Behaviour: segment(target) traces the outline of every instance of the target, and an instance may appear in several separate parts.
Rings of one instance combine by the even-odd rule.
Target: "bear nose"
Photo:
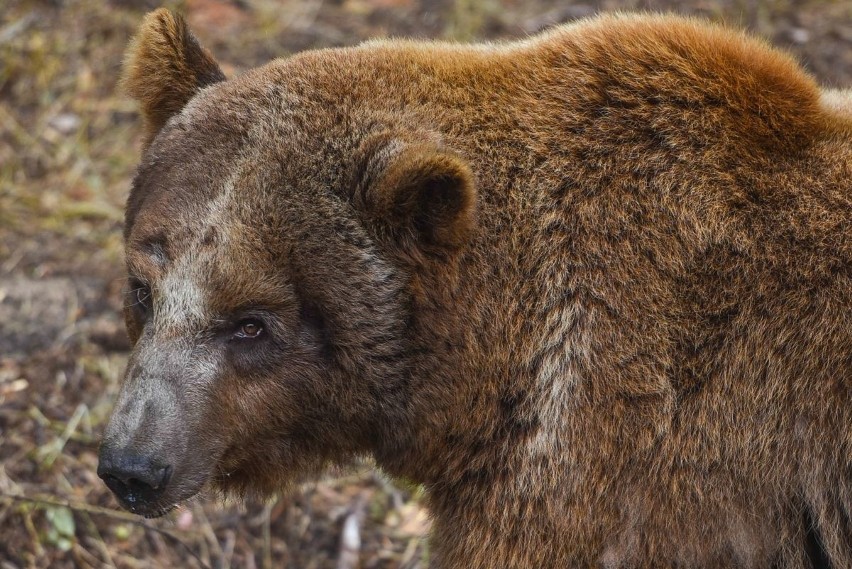
[[[171,466],[163,466],[152,457],[123,451],[113,452],[102,448],[97,474],[109,488],[131,511],[135,511],[137,506],[143,506],[155,502],[164,492],[172,471]]]

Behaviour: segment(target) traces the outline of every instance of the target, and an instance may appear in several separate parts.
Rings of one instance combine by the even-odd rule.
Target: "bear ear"
[[[202,47],[189,29],[184,19],[163,7],[146,15],[137,34],[128,47],[124,60],[120,84],[125,92],[139,102],[145,123],[145,142],[146,146],[171,116],[179,112],[202,87],[225,80],[225,76],[208,50]]]
[[[395,242],[408,250],[415,249],[427,252],[452,252],[465,244],[475,224],[475,191],[472,171],[466,161],[455,153],[432,143],[410,144],[389,144],[373,155],[372,164],[364,170],[356,199],[369,218],[389,232]]]

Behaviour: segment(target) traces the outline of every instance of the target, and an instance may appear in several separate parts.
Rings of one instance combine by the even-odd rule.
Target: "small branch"
[[[337,566],[337,569],[354,569],[360,564],[361,542],[361,525],[365,515],[365,511],[368,499],[369,491],[362,491],[357,497],[353,503],[349,513],[345,518],[341,534],[340,545],[340,549]]]
[[[272,569],[271,536],[271,512],[273,504],[269,503],[264,505],[263,514],[262,536],[263,538],[263,569]]]
[[[167,530],[155,527],[139,519],[136,515],[121,511],[82,503],[71,502],[50,496],[46,497],[29,497],[20,495],[8,494],[0,492],[0,502],[9,502],[28,503],[40,507],[64,507],[74,511],[105,516],[141,527],[166,537],[175,542],[179,545],[206,569],[210,569],[209,565],[202,560],[192,549],[177,536]]]

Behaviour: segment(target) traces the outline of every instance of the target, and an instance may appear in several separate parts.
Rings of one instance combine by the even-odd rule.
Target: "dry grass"
[[[223,505],[202,497],[164,520],[145,521],[120,511],[95,474],[98,439],[118,386],[128,347],[119,316],[122,279],[121,227],[123,203],[139,150],[135,107],[114,91],[123,48],[142,14],[155,5],[145,0],[6,0],[0,13],[0,537],[0,569],[31,567],[158,567],[425,568],[429,562],[424,536],[430,523],[415,494],[395,487],[363,462],[267,504]],[[299,49],[354,43],[368,37],[400,35],[462,39],[527,35],[549,24],[612,8],[669,8],[748,25],[797,52],[826,83],[852,85],[852,5],[841,0],[798,2],[787,0],[670,0],[577,2],[548,0],[188,0],[181,4],[204,43],[213,48],[230,74]]]

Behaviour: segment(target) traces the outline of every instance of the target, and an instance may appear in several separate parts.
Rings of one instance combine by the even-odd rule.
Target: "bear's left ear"
[[[165,8],[161,8],[146,15],[137,33],[126,51],[120,83],[124,91],[139,102],[145,123],[145,146],[149,143],[170,117],[179,112],[202,87],[225,80],[225,76],[210,52],[202,47],[189,29],[184,19]]]
[[[476,195],[472,172],[466,161],[454,152],[431,143],[391,143],[373,154],[370,164],[362,170],[355,197],[356,204],[398,244],[407,249],[450,252],[458,249],[465,244],[475,224],[475,207]]]

